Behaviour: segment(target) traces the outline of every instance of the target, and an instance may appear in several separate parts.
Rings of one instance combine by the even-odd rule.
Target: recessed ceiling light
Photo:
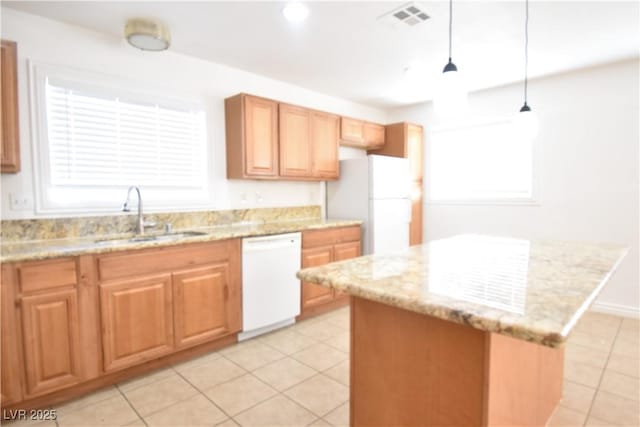
[[[309,14],[309,10],[306,6],[301,3],[297,2],[290,2],[283,8],[282,12],[286,19],[291,22],[302,22],[307,18]]]

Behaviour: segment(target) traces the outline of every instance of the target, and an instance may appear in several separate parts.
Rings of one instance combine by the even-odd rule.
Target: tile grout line
[[[329,380],[334,382],[345,387],[343,384],[337,381],[332,378],[324,376],[322,372],[317,372],[316,374],[296,384],[289,387],[281,392],[280,393],[284,395],[295,403],[304,408],[321,419],[328,414],[340,406],[349,401],[349,397],[346,401],[340,403],[335,407],[331,409],[326,413],[322,415],[318,415],[309,408],[298,402],[284,393],[295,387],[302,383],[312,379],[319,376],[322,376]]]
[[[145,426],[149,426],[148,425],[146,421],[136,409],[130,401],[122,390],[120,390],[120,387],[116,384],[115,386],[116,388],[120,394],[138,417],[138,419],[142,421]]]
[[[229,418],[235,421],[231,415],[227,413],[224,409],[219,406],[211,399],[206,395],[204,391],[197,387],[193,384],[179,372],[176,371],[177,375],[190,385],[196,390],[217,408],[224,414]],[[212,388],[222,384],[232,381],[238,378],[242,375],[231,379],[227,381],[222,382],[210,388]],[[222,355],[219,356],[223,357]]]
[[[592,409],[598,395],[600,391],[601,384],[614,348],[622,325],[622,320],[620,320],[612,343],[600,376],[596,390],[589,406],[583,426],[587,423],[591,415]]]

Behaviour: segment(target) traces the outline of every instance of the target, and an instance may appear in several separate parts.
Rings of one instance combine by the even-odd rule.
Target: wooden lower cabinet
[[[319,285],[303,282],[302,285],[302,311],[311,307],[324,304],[333,300],[334,297],[333,290]],[[302,252],[302,268],[314,267],[330,263],[333,259],[333,246],[326,246],[312,249],[304,249]]]
[[[345,243],[339,244],[334,245],[334,257],[333,261],[338,261],[345,260],[358,257],[361,255],[361,242],[359,241]],[[334,298],[337,298],[345,296],[349,294],[335,290],[334,293]]]
[[[163,366],[235,342],[235,334],[241,330],[241,243],[239,238],[215,242],[191,244],[35,261],[2,264],[0,311],[1,349],[1,404],[4,409],[45,407],[128,378],[138,373]]]
[[[20,361],[20,353],[17,322],[15,298],[15,289],[13,277],[15,270],[6,265],[2,265],[0,285],[0,371],[0,406],[4,407],[9,404],[22,400],[22,375],[24,368]]]
[[[26,377],[26,394],[32,396],[41,394],[62,388],[82,381],[81,352],[79,337],[78,300],[76,289],[66,289],[42,294],[23,297],[21,304],[22,324],[22,337],[24,349],[24,358]]]
[[[323,230],[316,230],[302,233],[302,268],[319,266],[333,262],[361,256],[361,231],[360,226],[345,227]],[[302,282],[301,303],[301,312],[300,319],[318,314],[343,304],[347,304],[349,300],[347,294],[319,285]]]
[[[170,274],[162,274],[100,284],[100,306],[103,336],[104,371],[110,371],[125,368],[162,355],[172,351],[174,346],[173,337],[172,289]]]
[[[239,294],[232,289],[230,266],[228,262],[182,272],[173,275],[175,342],[176,347],[186,347],[205,342],[241,329],[240,318],[234,304],[229,302],[239,298]]]

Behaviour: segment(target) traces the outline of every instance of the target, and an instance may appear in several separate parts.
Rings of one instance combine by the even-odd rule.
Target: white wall
[[[538,150],[539,206],[491,206],[426,204],[424,209],[425,241],[461,233],[474,232],[527,238],[614,242],[629,245],[632,249],[618,271],[603,291],[594,308],[637,316],[640,312],[639,231],[639,125],[639,63],[638,59],[530,81],[530,105],[537,111],[540,122],[540,131],[536,141]],[[470,115],[475,118],[503,116],[516,112],[522,105],[522,84],[469,94]],[[390,111],[390,122],[406,120],[422,123],[426,127],[425,180],[429,178],[429,130],[438,125],[430,103]]]
[[[210,107],[208,120],[209,142],[213,149],[211,166],[213,173],[210,184],[213,200],[212,209],[320,204],[323,197],[321,184],[301,182],[276,182],[227,180],[225,163],[224,98],[244,92],[340,114],[385,123],[385,112],[236,69],[168,51],[158,53],[138,51],[121,39],[2,7],[1,27],[2,37],[18,43],[19,104],[22,170],[17,175],[3,174],[0,181],[2,188],[1,218],[6,219],[36,217],[35,210],[13,211],[9,209],[9,194],[24,195],[34,201],[34,189],[27,67],[27,59],[47,64],[59,65],[125,79],[170,96],[203,98]],[[120,206],[114,206],[114,214]]]

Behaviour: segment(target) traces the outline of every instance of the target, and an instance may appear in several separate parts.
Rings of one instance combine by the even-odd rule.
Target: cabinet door
[[[229,304],[230,267],[228,263],[222,263],[210,266],[173,274],[175,337],[176,347],[185,347],[205,342],[230,333],[234,332],[233,317],[231,311],[236,309]]]
[[[2,40],[0,54],[0,160],[0,172],[5,173],[16,173],[20,171],[19,138],[18,107],[17,82],[17,46],[15,42]]]
[[[279,129],[280,133],[279,138],[280,160],[280,176],[293,177],[311,177],[310,134],[310,111],[304,108],[283,104],[279,104]]]
[[[26,396],[30,397],[60,389],[79,382],[81,378],[81,349],[79,339],[78,304],[77,289],[68,289],[23,297],[21,302],[22,336],[26,377]]]
[[[423,206],[422,185],[422,181],[415,181],[412,183],[411,200],[412,205],[411,208],[411,214],[409,244],[414,245],[421,244],[423,231],[422,229],[423,219]]]
[[[360,241],[356,241],[352,242],[337,244],[334,247],[334,261],[338,261],[345,260],[361,256],[361,246]]]
[[[344,145],[364,146],[364,121],[343,117],[341,119],[341,130],[340,137],[342,141],[350,142],[354,144],[346,144]]]
[[[423,176],[423,130],[421,126],[409,124],[407,127],[407,135],[408,155],[410,166],[411,179],[414,181],[421,181]]]
[[[1,266],[0,287],[0,374],[0,406],[4,407],[10,403],[22,400],[22,393],[21,378],[24,370],[20,363],[18,329],[16,324],[17,318],[15,300],[15,291],[17,287],[14,279],[15,275],[15,269],[9,264],[4,264]]]
[[[373,148],[382,147],[385,143],[385,130],[384,126],[372,123],[365,123],[363,128],[364,140],[367,148]]]
[[[361,256],[361,243],[359,240],[354,242],[350,242],[338,244],[334,245],[334,261],[339,261],[354,258]],[[335,291],[334,296],[335,298],[341,297],[348,294],[340,291]]]
[[[314,177],[320,177],[330,179],[337,179],[339,176],[339,117],[331,114],[318,112],[311,112],[311,119],[312,173]]]
[[[317,305],[323,304],[333,299],[333,290],[322,286],[304,282],[302,282],[302,310]],[[332,246],[328,246],[309,249],[302,249],[302,268],[320,266],[331,262],[333,258],[333,250]]]
[[[100,303],[103,338],[104,367],[105,371],[111,371],[134,365],[155,358],[171,351],[173,347],[173,322],[171,274],[164,274],[108,283],[100,284]]]
[[[245,174],[257,176],[278,176],[278,124],[277,120],[278,110],[277,102],[255,97],[247,96],[244,98],[245,146]]]

